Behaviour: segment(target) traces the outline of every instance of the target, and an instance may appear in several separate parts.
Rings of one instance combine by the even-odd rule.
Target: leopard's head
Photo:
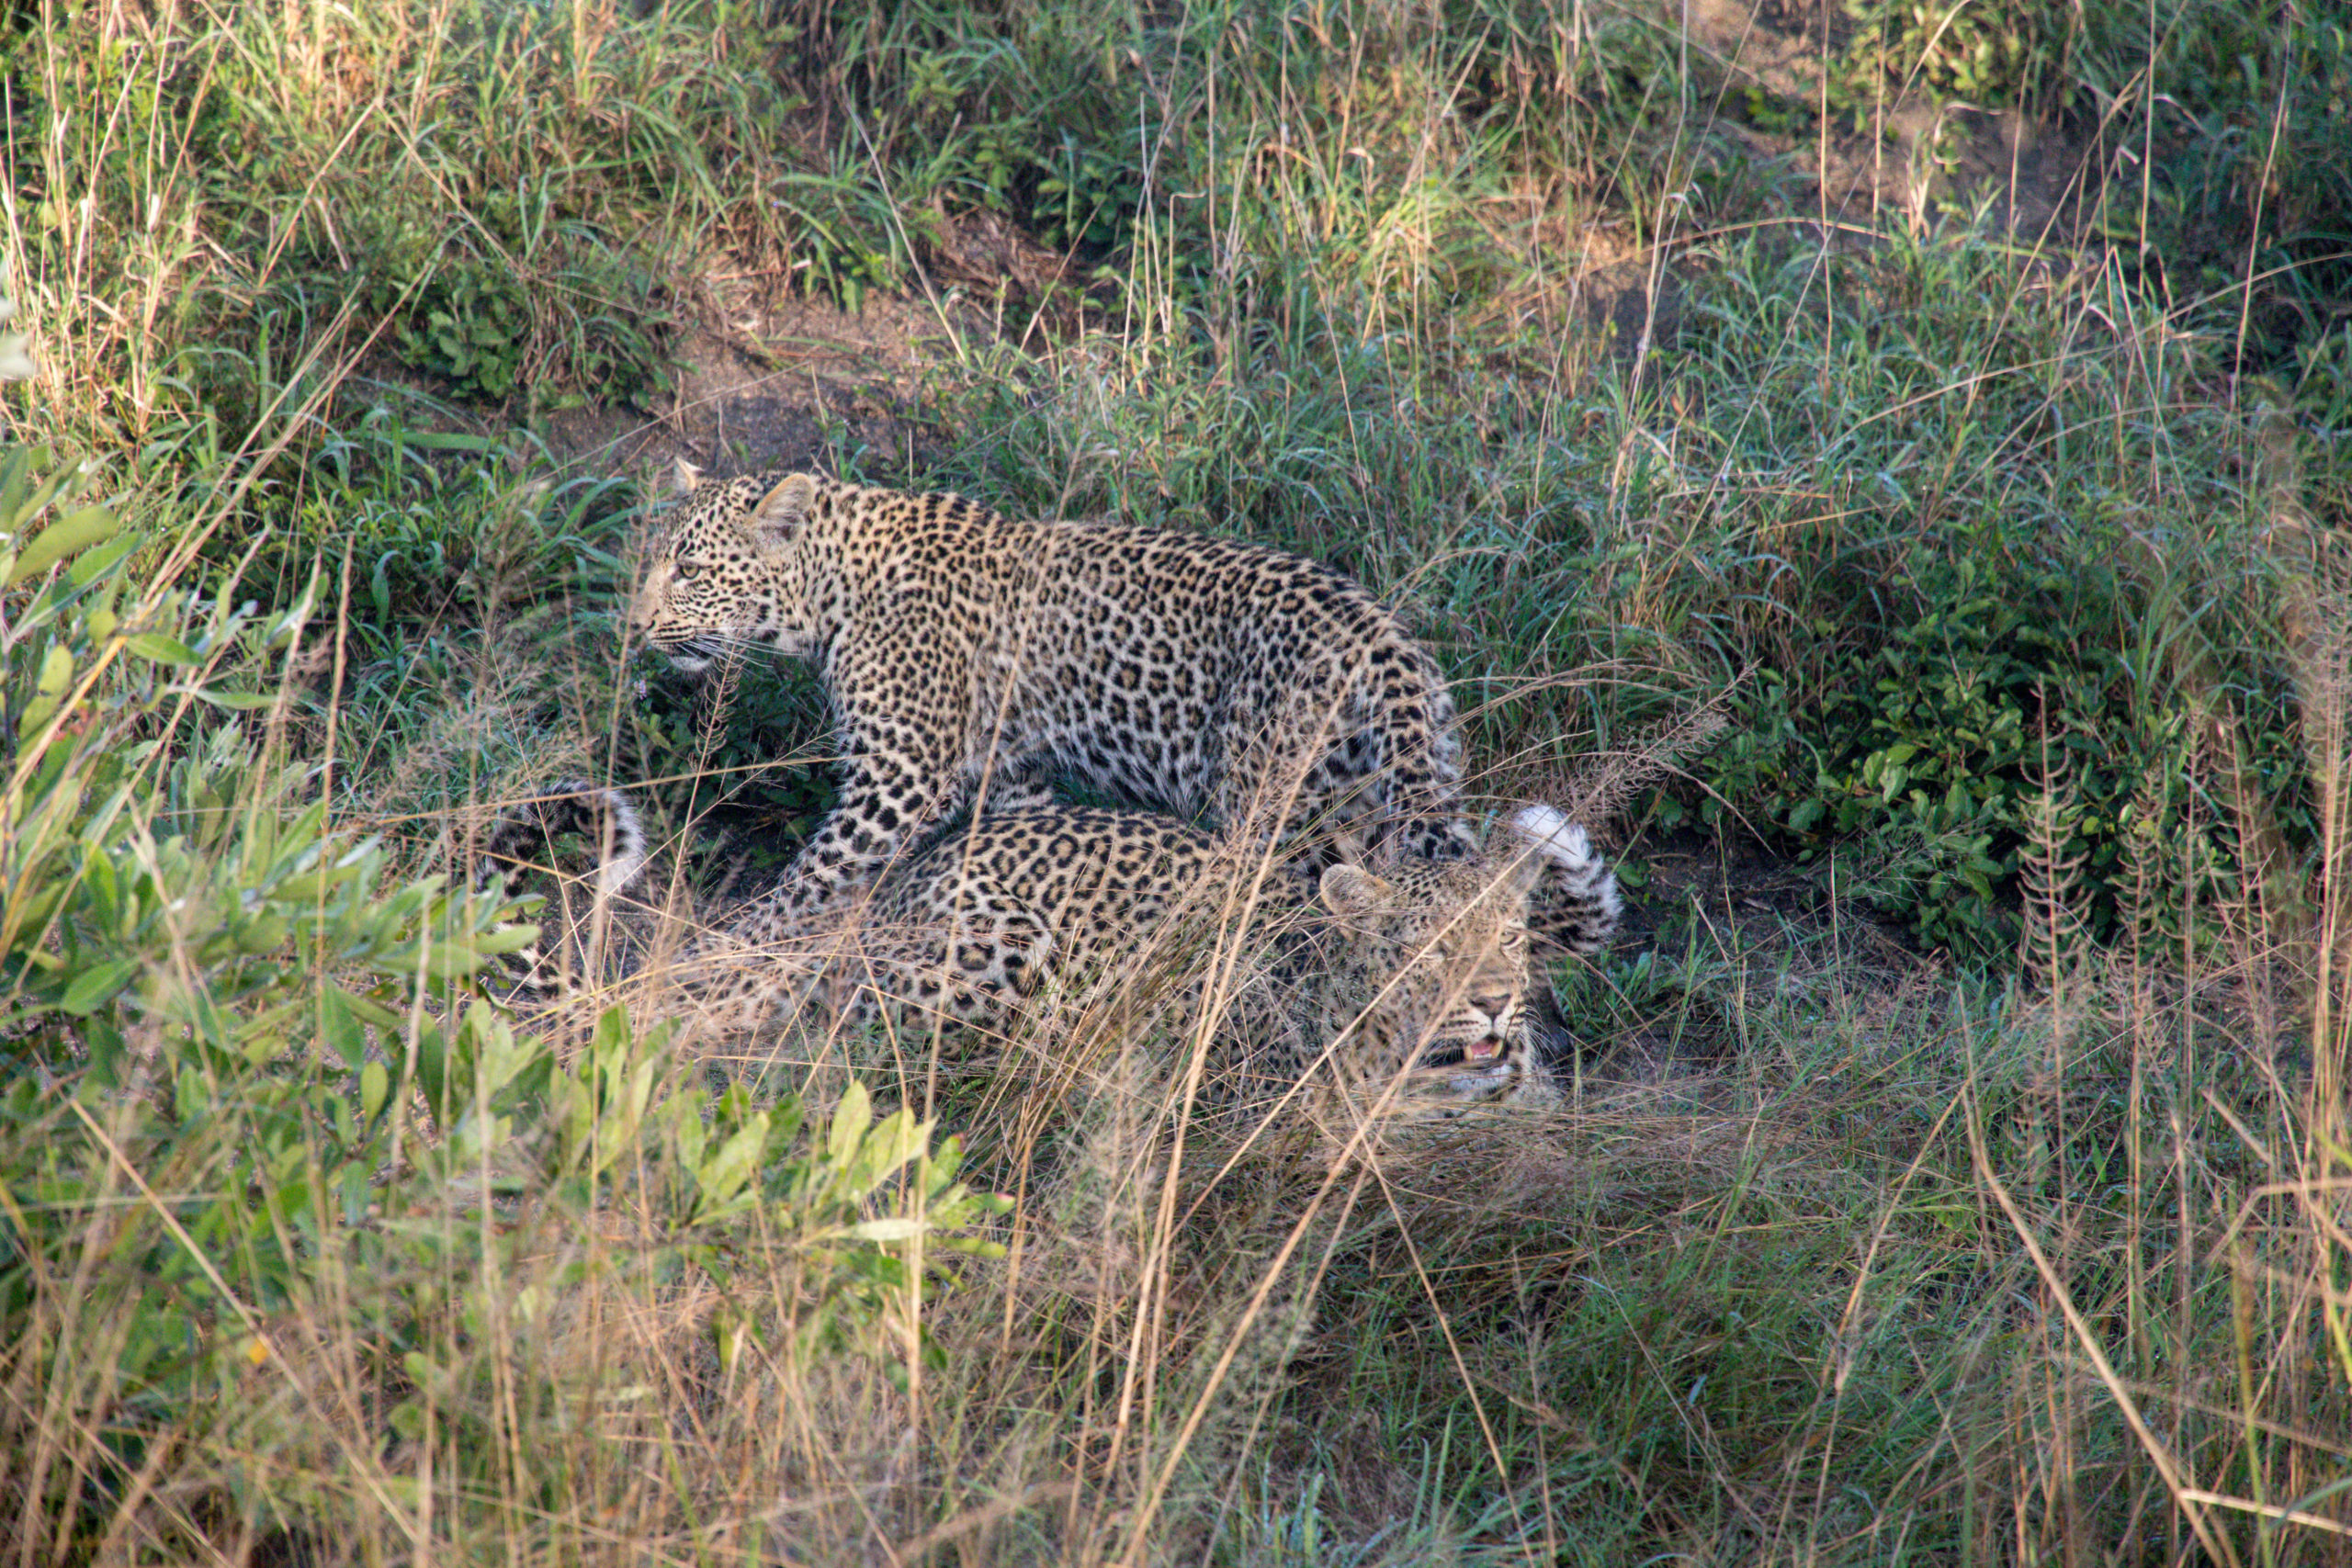
[[[753,649],[790,657],[811,657],[822,638],[810,606],[807,565],[796,546],[826,483],[809,474],[761,474],[706,482],[691,466],[680,461],[673,474],[673,487],[683,497],[648,542],[643,575],[631,605],[631,628],[681,670],[699,674],[716,659]]]
[[[1537,976],[1531,956],[1529,919],[1532,898],[1544,881],[1597,863],[1583,829],[1546,805],[1520,810],[1481,859],[1439,862],[1410,856],[1376,873],[1347,862],[1326,868],[1317,887],[1320,905],[1336,928],[1331,992],[1334,1028],[1353,1024],[1333,1052],[1340,1078],[1369,1100],[1382,1096],[1402,1070],[1396,1099],[1426,1107],[1519,1097],[1542,1081],[1530,996]]]

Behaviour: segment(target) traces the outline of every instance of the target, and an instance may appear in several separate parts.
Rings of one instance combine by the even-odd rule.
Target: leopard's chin
[[[724,646],[714,639],[690,636],[673,642],[653,641],[650,646],[675,673],[698,680],[724,657]]]
[[[1448,1095],[1466,1100],[1484,1100],[1509,1087],[1516,1075],[1515,1053],[1502,1041],[1488,1039],[1467,1043],[1456,1041],[1436,1043],[1424,1051],[1417,1066],[1423,1082],[1442,1087]]]

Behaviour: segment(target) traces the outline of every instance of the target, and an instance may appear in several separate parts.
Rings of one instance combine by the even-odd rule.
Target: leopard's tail
[[[599,905],[629,889],[642,874],[649,856],[643,818],[625,790],[569,779],[503,815],[488,834],[476,864],[475,886],[513,897],[526,869],[539,863],[558,839],[575,834],[594,847],[595,898]],[[543,919],[541,940],[513,953],[507,964],[516,998],[544,1000],[568,993],[577,930],[565,930],[575,923],[550,911],[553,925]],[[557,956],[552,962],[544,951],[552,931]]]
[[[1589,955],[1601,950],[1620,924],[1623,908],[1615,875],[1594,848],[1583,825],[1572,823],[1555,807],[1539,804],[1524,807],[1511,818],[1510,829],[1547,863],[1546,873],[1534,889],[1530,910],[1530,929],[1540,942],[1575,955]]]
[[[546,852],[556,839],[576,833],[597,848],[596,890],[605,898],[628,890],[642,873],[648,860],[647,839],[641,815],[625,790],[567,779],[501,817],[487,837],[477,863],[476,886],[512,887],[522,870]]]

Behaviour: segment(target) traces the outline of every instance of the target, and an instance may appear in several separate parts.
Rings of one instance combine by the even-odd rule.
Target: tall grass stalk
[[[2338,1562],[2351,1524],[2351,792],[2338,243],[2341,46],[2310,11],[2021,11],[2017,52],[1973,10],[1883,56],[1820,51],[1807,104],[1726,72],[1673,27],[1592,7],[622,6],[356,0],[345,6],[36,6],[6,35],[0,257],[38,377],[0,389],[14,467],[0,474],[0,1486],[13,1561],[1421,1562]],[[625,658],[635,476],[561,470],[546,420],[573,398],[655,408],[722,264],[851,310],[924,278],[958,349],[920,389],[934,438],[888,453],[828,436],[832,468],[1047,516],[1106,513],[1278,541],[1337,561],[1413,611],[1462,697],[1476,802],[1585,800],[1645,896],[1647,931],[1595,967],[1554,976],[1571,1035],[1555,1112],[1407,1138],[1285,1119],[1247,1141],[1195,1113],[1204,1022],[1185,981],[1247,972],[1231,930],[1044,1003],[1003,1042],[834,1031],[814,1011],[712,1038],[681,950],[822,810],[829,740],[810,688],[753,669],[721,694],[684,697]],[[2082,233],[2019,242],[1931,179],[1888,232],[1836,222],[1782,156],[1977,62],[1985,91],[2087,101],[2114,161]],[[472,894],[468,829],[564,777],[630,780],[671,829],[661,897],[596,910],[582,1006],[518,1016],[482,995],[523,911]],[[959,233],[985,215],[1062,264],[1056,286],[952,280]],[[1857,37],[1902,43],[1908,13],[1870,6]],[[718,821],[744,864],[704,865]]]

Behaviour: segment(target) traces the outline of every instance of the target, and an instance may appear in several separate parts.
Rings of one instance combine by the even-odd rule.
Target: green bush
[[[1727,485],[1659,465],[1634,502],[1667,515],[1660,540],[1710,569],[1680,576],[1660,629],[1712,651],[1736,694],[1733,730],[1660,811],[1751,827],[1807,859],[1840,855],[1847,887],[1874,891],[1927,942],[1978,959],[2007,953],[2018,937],[2018,874],[2046,785],[2064,796],[2062,842],[2093,930],[2113,935],[2135,845],[2148,839],[2172,867],[2234,862],[2238,779],[2258,785],[2293,843],[2313,842],[2293,692],[2267,607],[2271,570],[2254,550],[2244,496],[2214,480],[2235,423],[2176,410],[2159,439],[2142,413],[2125,344],[2081,329],[2077,310],[2145,310],[2132,295],[2084,298],[2085,280],[2040,289],[1999,254],[1932,243],[1818,274],[1743,247],[1697,289],[1682,344],[1709,404],[1687,447],[1717,474],[1758,476]],[[2246,738],[2245,756],[2212,757],[2199,716],[2226,711]],[[1652,578],[1661,569],[1646,548],[1611,571],[1622,580]],[[2242,581],[2248,592],[2221,596],[2195,584]]]
[[[293,965],[288,1009],[318,1022],[318,1058],[208,1049],[195,1029],[165,1036],[146,1066],[153,1082],[109,1091],[98,1073],[10,1074],[0,1106],[0,1323],[14,1362],[75,1391],[100,1417],[62,1437],[0,1417],[15,1452],[42,1461],[19,1503],[45,1524],[110,1513],[161,1441],[248,1455],[256,1479],[315,1414],[243,1392],[249,1371],[306,1359],[301,1330],[325,1328],[364,1348],[379,1440],[495,1442],[513,1409],[501,1372],[507,1354],[524,1355],[569,1281],[543,1259],[550,1237],[626,1214],[632,1235],[604,1269],[656,1296],[700,1287],[724,1301],[710,1325],[723,1359],[750,1346],[803,1366],[842,1355],[870,1357],[903,1379],[903,1338],[926,1296],[951,1287],[956,1257],[994,1248],[971,1231],[1005,1204],[957,1183],[958,1149],[902,1110],[876,1122],[854,1082],[827,1122],[808,1126],[797,1099],[757,1107],[739,1089],[712,1101],[696,1078],[677,1073],[661,1030],[639,1041],[616,1010],[570,1065],[476,1001],[453,1029],[382,1010]],[[537,1382],[522,1395],[534,1419],[555,1419],[571,1390]],[[104,1336],[104,1359],[75,1363],[95,1327]],[[274,1514],[300,1495],[264,1488]]]
[[[500,901],[391,874],[385,845],[333,826],[318,773],[246,728],[256,714],[283,715],[292,691],[255,689],[288,655],[303,615],[236,609],[232,579],[200,599],[134,572],[138,544],[106,506],[68,511],[74,474],[41,454],[17,450],[0,464],[0,576],[11,599],[0,673],[11,744],[0,829],[0,1335],[13,1375],[41,1377],[75,1412],[60,1425],[17,1403],[0,1419],[0,1444],[25,1461],[16,1496],[27,1530],[87,1550],[89,1524],[135,1498],[138,1474],[180,1444],[238,1456],[259,1475],[315,1412],[248,1395],[246,1374],[267,1364],[291,1372],[323,1328],[365,1349],[377,1442],[499,1425],[492,1324],[526,1335],[547,1236],[624,1213],[638,1234],[616,1262],[649,1291],[700,1282],[724,1298],[720,1336],[800,1360],[868,1353],[893,1366],[956,1255],[987,1248],[971,1230],[1003,1205],[956,1182],[957,1151],[903,1110],[877,1121],[854,1081],[820,1124],[792,1096],[761,1106],[740,1089],[712,1100],[655,1030],[641,1039],[612,1010],[576,1054],[514,1026],[469,991],[483,964],[533,938]],[[298,1495],[264,1486],[261,1519],[298,1526]]]
[[[2044,111],[2072,90],[2071,58],[2082,28],[2083,6],[2040,0],[1997,6],[1928,0],[1847,0],[1844,9],[1855,27],[1841,50],[1828,63],[1826,96],[1831,111],[1849,114],[1857,130],[1868,126],[1872,113],[1905,91],[1920,92],[1939,103],[1960,99],[1982,109],[2012,106]]]
[[[1743,818],[1806,859],[1841,862],[1847,891],[1871,897],[1904,917],[1922,941],[1974,960],[2001,960],[2018,942],[2020,871],[2030,854],[2064,863],[2079,914],[2098,939],[2115,938],[2129,907],[2135,856],[2154,852],[2177,873],[2239,863],[2233,762],[2202,753],[2198,712],[2160,660],[2139,662],[2110,640],[2118,627],[2153,613],[2146,595],[2127,590],[2109,599],[2079,591],[2100,575],[2089,562],[2036,581],[1967,554],[1915,558],[1912,581],[1928,599],[1917,618],[1890,628],[1881,643],[1828,671],[1826,688],[1807,693],[1778,671],[1759,671],[1738,704],[1741,721],[1700,772],[1713,792],[1697,809],[1718,828]],[[2291,697],[2274,672],[2236,714],[2253,735],[2253,784],[2298,845],[2317,841]]]

